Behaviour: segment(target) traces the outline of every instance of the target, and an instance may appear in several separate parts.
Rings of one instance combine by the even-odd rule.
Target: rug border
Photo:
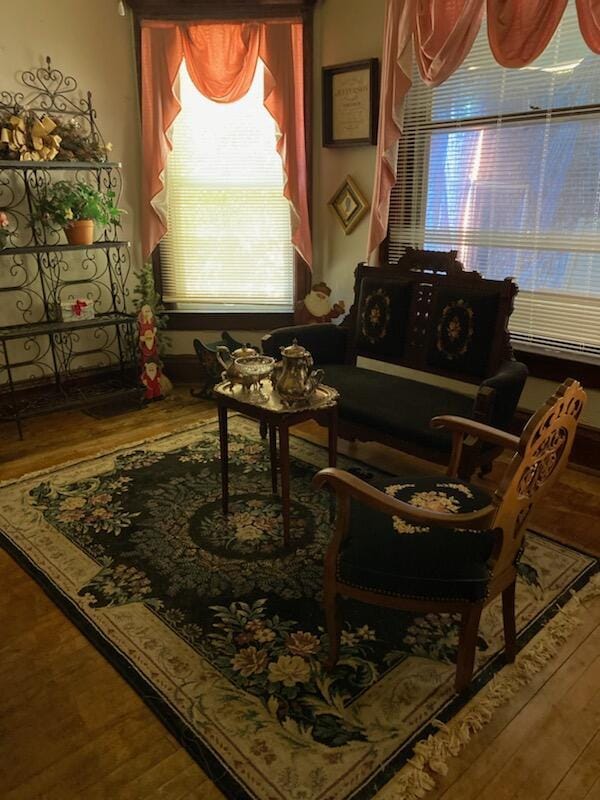
[[[234,800],[257,800],[257,796],[227,768],[216,753],[196,735],[171,704],[164,700],[151,683],[132,664],[126,655],[85,616],[76,603],[63,593],[10,537],[4,530],[0,527],[0,544],[13,559],[40,587],[65,616],[88,640],[101,653],[103,657],[133,689],[139,697],[218,789]],[[595,559],[552,603],[551,607],[540,612],[518,635],[519,654],[531,641],[593,577],[600,569],[600,559],[580,549],[556,540],[549,535],[534,528],[527,528],[530,532],[559,546]],[[380,791],[389,786],[415,754],[405,753],[407,749],[437,733],[439,728],[429,722],[411,737],[403,748],[404,753],[399,753],[348,796],[347,800],[374,800]],[[217,417],[212,416],[191,425],[97,453],[0,482],[0,489],[64,469],[200,428],[215,422]],[[470,703],[489,683],[489,674],[503,657],[501,649],[474,679],[466,694],[452,697],[436,716],[442,723],[450,720]],[[345,456],[349,460],[384,473],[388,472],[351,456]],[[320,444],[296,435],[301,440],[320,449],[326,449]]]

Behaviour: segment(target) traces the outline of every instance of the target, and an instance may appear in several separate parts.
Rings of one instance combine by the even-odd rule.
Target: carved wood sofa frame
[[[328,378],[327,364],[356,366],[357,359],[361,357],[479,386],[469,416],[476,421],[506,428],[508,416],[512,417],[527,374],[526,367],[513,359],[507,325],[518,289],[511,277],[501,281],[485,279],[479,273],[465,271],[456,257],[456,250],[445,253],[409,249],[397,264],[375,267],[359,264],[355,272],[354,299],[350,311],[339,326],[328,324],[289,327],[276,330],[263,338],[263,351],[276,357],[281,346],[288,344],[295,338],[312,352],[316,364],[325,367],[325,383]],[[432,344],[438,334],[439,316],[434,313],[444,295],[458,296],[462,293],[493,308],[493,322],[487,326],[489,341],[481,350],[482,370],[462,370],[449,360],[446,364],[432,357]],[[343,392],[338,435],[348,440],[377,441],[431,461],[447,463],[450,447],[438,450],[415,442],[391,429],[378,430],[344,413]],[[364,335],[365,294],[378,288],[384,293],[405,292],[405,305],[392,324],[395,329],[382,348],[378,339],[370,341]],[[465,440],[459,471],[462,477],[469,477],[478,466],[486,473],[502,448],[486,446],[473,436]],[[436,413],[447,413],[449,409],[439,408]],[[500,414],[499,402],[505,406]]]

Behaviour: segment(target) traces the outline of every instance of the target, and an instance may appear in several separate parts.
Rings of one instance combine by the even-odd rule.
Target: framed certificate
[[[322,71],[323,143],[324,147],[338,147],[376,144],[379,100],[379,63],[377,58],[325,67]]]

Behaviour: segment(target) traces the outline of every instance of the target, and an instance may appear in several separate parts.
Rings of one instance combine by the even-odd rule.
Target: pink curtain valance
[[[387,233],[390,195],[397,178],[397,147],[402,131],[404,100],[412,84],[412,56],[416,59],[422,79],[430,86],[440,85],[461,65],[471,49],[486,12],[489,44],[495,59],[504,67],[523,67],[535,60],[548,45],[561,19],[568,0],[444,0],[388,0],[386,10],[379,124],[379,136],[368,242],[368,256],[372,261]],[[576,0],[579,23],[583,38],[592,51],[600,54],[600,0]]]
[[[169,130],[181,108],[178,97],[178,73],[184,59],[193,83],[203,95],[216,102],[227,103],[236,101],[247,93],[254,77],[258,57],[265,63],[264,105],[275,121],[278,132],[276,147],[282,159],[284,174],[284,195],[290,203],[292,220],[292,243],[309,266],[313,263],[307,192],[307,174],[304,117],[304,93],[303,30],[301,23],[215,23],[199,24],[143,21],[141,35],[142,121],[144,175],[143,249],[145,258],[151,253],[166,232],[166,210],[163,204],[163,175],[171,145]]]

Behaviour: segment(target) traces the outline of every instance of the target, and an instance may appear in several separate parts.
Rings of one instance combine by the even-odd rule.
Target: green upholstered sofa
[[[475,272],[464,271],[454,252],[442,253],[409,249],[398,264],[372,267],[360,263],[355,272],[354,303],[341,325],[326,324],[297,326],[278,329],[263,338],[263,352],[278,357],[280,348],[296,339],[312,353],[316,365],[325,369],[324,382],[340,390],[340,437],[381,442],[418,456],[442,463],[447,462],[451,448],[450,434],[429,427],[431,417],[442,414],[465,416],[506,430],[510,426],[527,374],[526,366],[513,359],[507,325],[518,286],[510,278],[500,281],[485,279]],[[478,466],[487,472],[499,450],[469,439],[464,450],[460,474],[469,477]],[[395,364],[417,370],[417,376],[403,377],[379,371]],[[459,389],[433,385],[430,375],[461,381]],[[363,357],[379,363],[374,370],[356,361]]]

